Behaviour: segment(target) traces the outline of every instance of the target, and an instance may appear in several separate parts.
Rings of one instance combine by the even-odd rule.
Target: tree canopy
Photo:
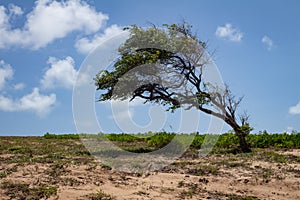
[[[99,100],[103,101],[115,99],[120,100],[141,98],[148,102],[152,102],[164,105],[169,110],[173,111],[178,108],[183,107],[186,109],[195,108],[207,114],[212,115],[221,119],[231,126],[239,138],[241,150],[246,152],[250,150],[245,138],[251,129],[248,123],[249,116],[245,114],[238,116],[236,112],[242,98],[237,98],[233,95],[228,86],[223,87],[205,80],[205,68],[208,67],[211,60],[207,53],[207,47],[206,43],[200,40],[192,31],[192,26],[185,22],[180,24],[165,24],[161,27],[153,26],[146,28],[142,28],[135,25],[126,28],[130,33],[130,37],[119,48],[120,58],[115,62],[111,71],[105,70],[100,71],[96,76],[94,80],[98,90],[102,91]]]

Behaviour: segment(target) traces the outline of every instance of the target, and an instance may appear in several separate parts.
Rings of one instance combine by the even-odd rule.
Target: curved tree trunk
[[[246,134],[242,132],[239,130],[235,130],[235,132],[239,139],[239,143],[241,151],[245,153],[252,152],[252,151],[249,144],[247,143],[246,138]]]
[[[250,130],[249,132],[245,132],[242,130],[240,124],[239,126],[235,119],[235,118],[226,113],[226,116],[223,115],[219,113],[217,113],[208,109],[202,108],[204,107],[199,106],[199,109],[203,112],[214,116],[219,118],[223,120],[232,128],[239,139],[239,144],[241,151],[245,153],[249,152],[253,152],[252,151],[249,144],[247,143],[246,138],[247,134],[249,134]]]
[[[227,120],[225,120],[226,123],[232,127],[235,133],[239,139],[239,144],[241,151],[245,153],[249,152],[253,152],[252,151],[249,144],[247,143],[246,138],[247,134],[249,134],[249,131],[248,133],[244,132],[241,128],[241,126],[239,126],[235,120],[236,119],[228,119],[227,117]]]

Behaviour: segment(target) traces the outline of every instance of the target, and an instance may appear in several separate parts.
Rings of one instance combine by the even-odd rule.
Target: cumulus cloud
[[[135,113],[133,109],[139,106],[143,106],[144,104],[144,100],[140,98],[137,99],[132,100],[134,101],[124,100],[111,100],[108,102],[99,102],[102,104],[112,109],[113,112],[112,115],[108,116],[109,119],[113,119],[117,121],[118,122],[126,122],[131,121]]]
[[[228,23],[224,25],[226,26],[221,26],[217,27],[215,34],[218,38],[226,39],[230,41],[236,42],[240,42],[241,41],[243,37],[243,33],[239,30],[235,28],[229,23]]]
[[[135,111],[134,113],[134,108],[141,106],[144,106],[144,100],[140,98],[136,98],[138,99],[133,99],[132,101],[126,100],[120,101],[122,100],[110,100],[109,103],[103,103],[105,104],[113,109],[113,115],[108,117],[111,119],[115,119],[120,122],[120,121],[129,120],[134,117]]]
[[[0,90],[3,89],[3,90],[0,94],[0,110],[7,112],[24,111],[29,111],[33,112],[42,117],[46,115],[50,112],[56,101],[56,94],[45,95],[41,94],[40,93],[38,88],[34,88],[30,94],[27,94],[18,99],[14,99],[5,95],[7,90],[3,87],[8,83],[6,83],[8,79],[13,79],[14,72],[12,67],[8,64],[1,60],[0,61]],[[10,85],[9,88],[13,88],[15,90],[22,90],[25,86],[22,82],[14,85]]]
[[[297,115],[300,114],[300,103],[299,101],[297,105],[296,103],[296,105],[289,108],[289,113],[293,115]]]
[[[23,14],[23,12],[22,8],[18,6],[13,4],[9,4],[8,8],[9,10],[10,15],[14,15],[18,16]]]
[[[32,11],[26,15],[26,20],[23,28],[12,29],[10,21],[12,14],[20,15],[24,12],[18,7],[11,4],[8,9],[3,6],[0,6],[0,48],[7,48],[18,45],[35,49],[43,47],[57,39],[63,38],[75,31],[84,32],[82,33],[89,34],[94,33],[98,31],[108,19],[108,16],[100,12],[98,12],[92,7],[82,0],[69,0],[65,1],[43,0],[37,0]]]
[[[50,64],[50,66],[45,73],[41,81],[42,88],[47,89],[52,89],[56,87],[68,88],[68,89],[72,88],[76,80],[78,73],[74,67],[74,62],[73,58],[68,56],[65,59],[59,60],[51,56],[48,60],[48,64]]]
[[[108,106],[111,106],[113,112],[112,116],[109,116],[110,119],[114,119],[120,122],[121,121],[128,120],[132,118],[134,114],[134,110],[133,109],[129,107],[129,102],[127,101],[111,100],[110,103],[105,104]]]
[[[8,112],[21,111],[30,111],[35,113],[39,116],[42,117],[46,115],[50,112],[56,101],[56,96],[55,94],[45,95],[40,94],[39,90],[38,88],[34,88],[32,92],[32,93],[26,95],[20,98],[15,100],[9,97],[6,97],[2,95],[0,95],[0,110]]]
[[[14,71],[12,67],[8,64],[6,63],[2,60],[0,60],[0,91],[4,89],[4,88],[7,84],[8,81],[13,79]],[[19,83],[12,86],[14,90],[21,90],[26,86],[22,83]]]
[[[95,34],[93,38],[91,39],[90,39],[86,37],[80,39],[76,42],[75,47],[77,50],[79,52],[83,54],[87,54],[92,50],[98,46],[100,44],[106,40],[107,40],[123,32],[123,29],[120,27],[116,25],[109,26],[111,27],[106,28],[102,34]]]
[[[267,35],[263,36],[262,41],[261,39],[262,43],[266,45],[268,50],[269,50],[273,49],[274,45],[273,40],[267,36],[265,36]]]
[[[123,132],[130,132],[128,133],[137,132],[143,132],[147,130],[161,130],[165,124],[166,120],[165,110],[159,105],[145,106],[143,99],[138,98],[131,101],[127,100],[123,101],[119,100],[112,100],[108,102],[102,102],[102,104],[110,108],[112,112],[112,115],[107,115],[108,118],[113,120]],[[135,122],[137,122],[136,119],[138,113],[136,109],[142,109],[144,114],[149,115],[149,122],[145,126]]]
[[[23,83],[19,83],[14,85],[13,86],[14,90],[22,90],[25,86],[25,84]]]
[[[0,60],[0,90],[2,90],[6,84],[7,80],[12,79],[13,77],[14,72],[13,71],[12,67],[8,64],[6,63],[2,60]]]

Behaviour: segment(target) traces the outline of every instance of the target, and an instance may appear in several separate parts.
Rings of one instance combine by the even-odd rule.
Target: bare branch
[[[250,115],[246,112],[248,111],[244,111],[243,113],[239,115],[239,119],[241,123],[242,126],[244,126],[249,123]]]

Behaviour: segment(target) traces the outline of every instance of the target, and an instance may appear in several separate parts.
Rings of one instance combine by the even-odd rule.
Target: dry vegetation
[[[95,160],[84,147],[79,139],[74,138],[34,137],[0,137],[0,199],[109,199],[230,199],[235,200],[248,199],[300,199],[300,150],[288,148],[255,148],[252,153],[239,153],[230,148],[217,148],[205,158],[199,158],[197,148],[191,148],[178,160],[171,165],[158,171],[141,174],[120,172],[103,165]],[[139,139],[138,144],[142,146],[143,142]],[[134,142],[127,143],[134,147]]]

